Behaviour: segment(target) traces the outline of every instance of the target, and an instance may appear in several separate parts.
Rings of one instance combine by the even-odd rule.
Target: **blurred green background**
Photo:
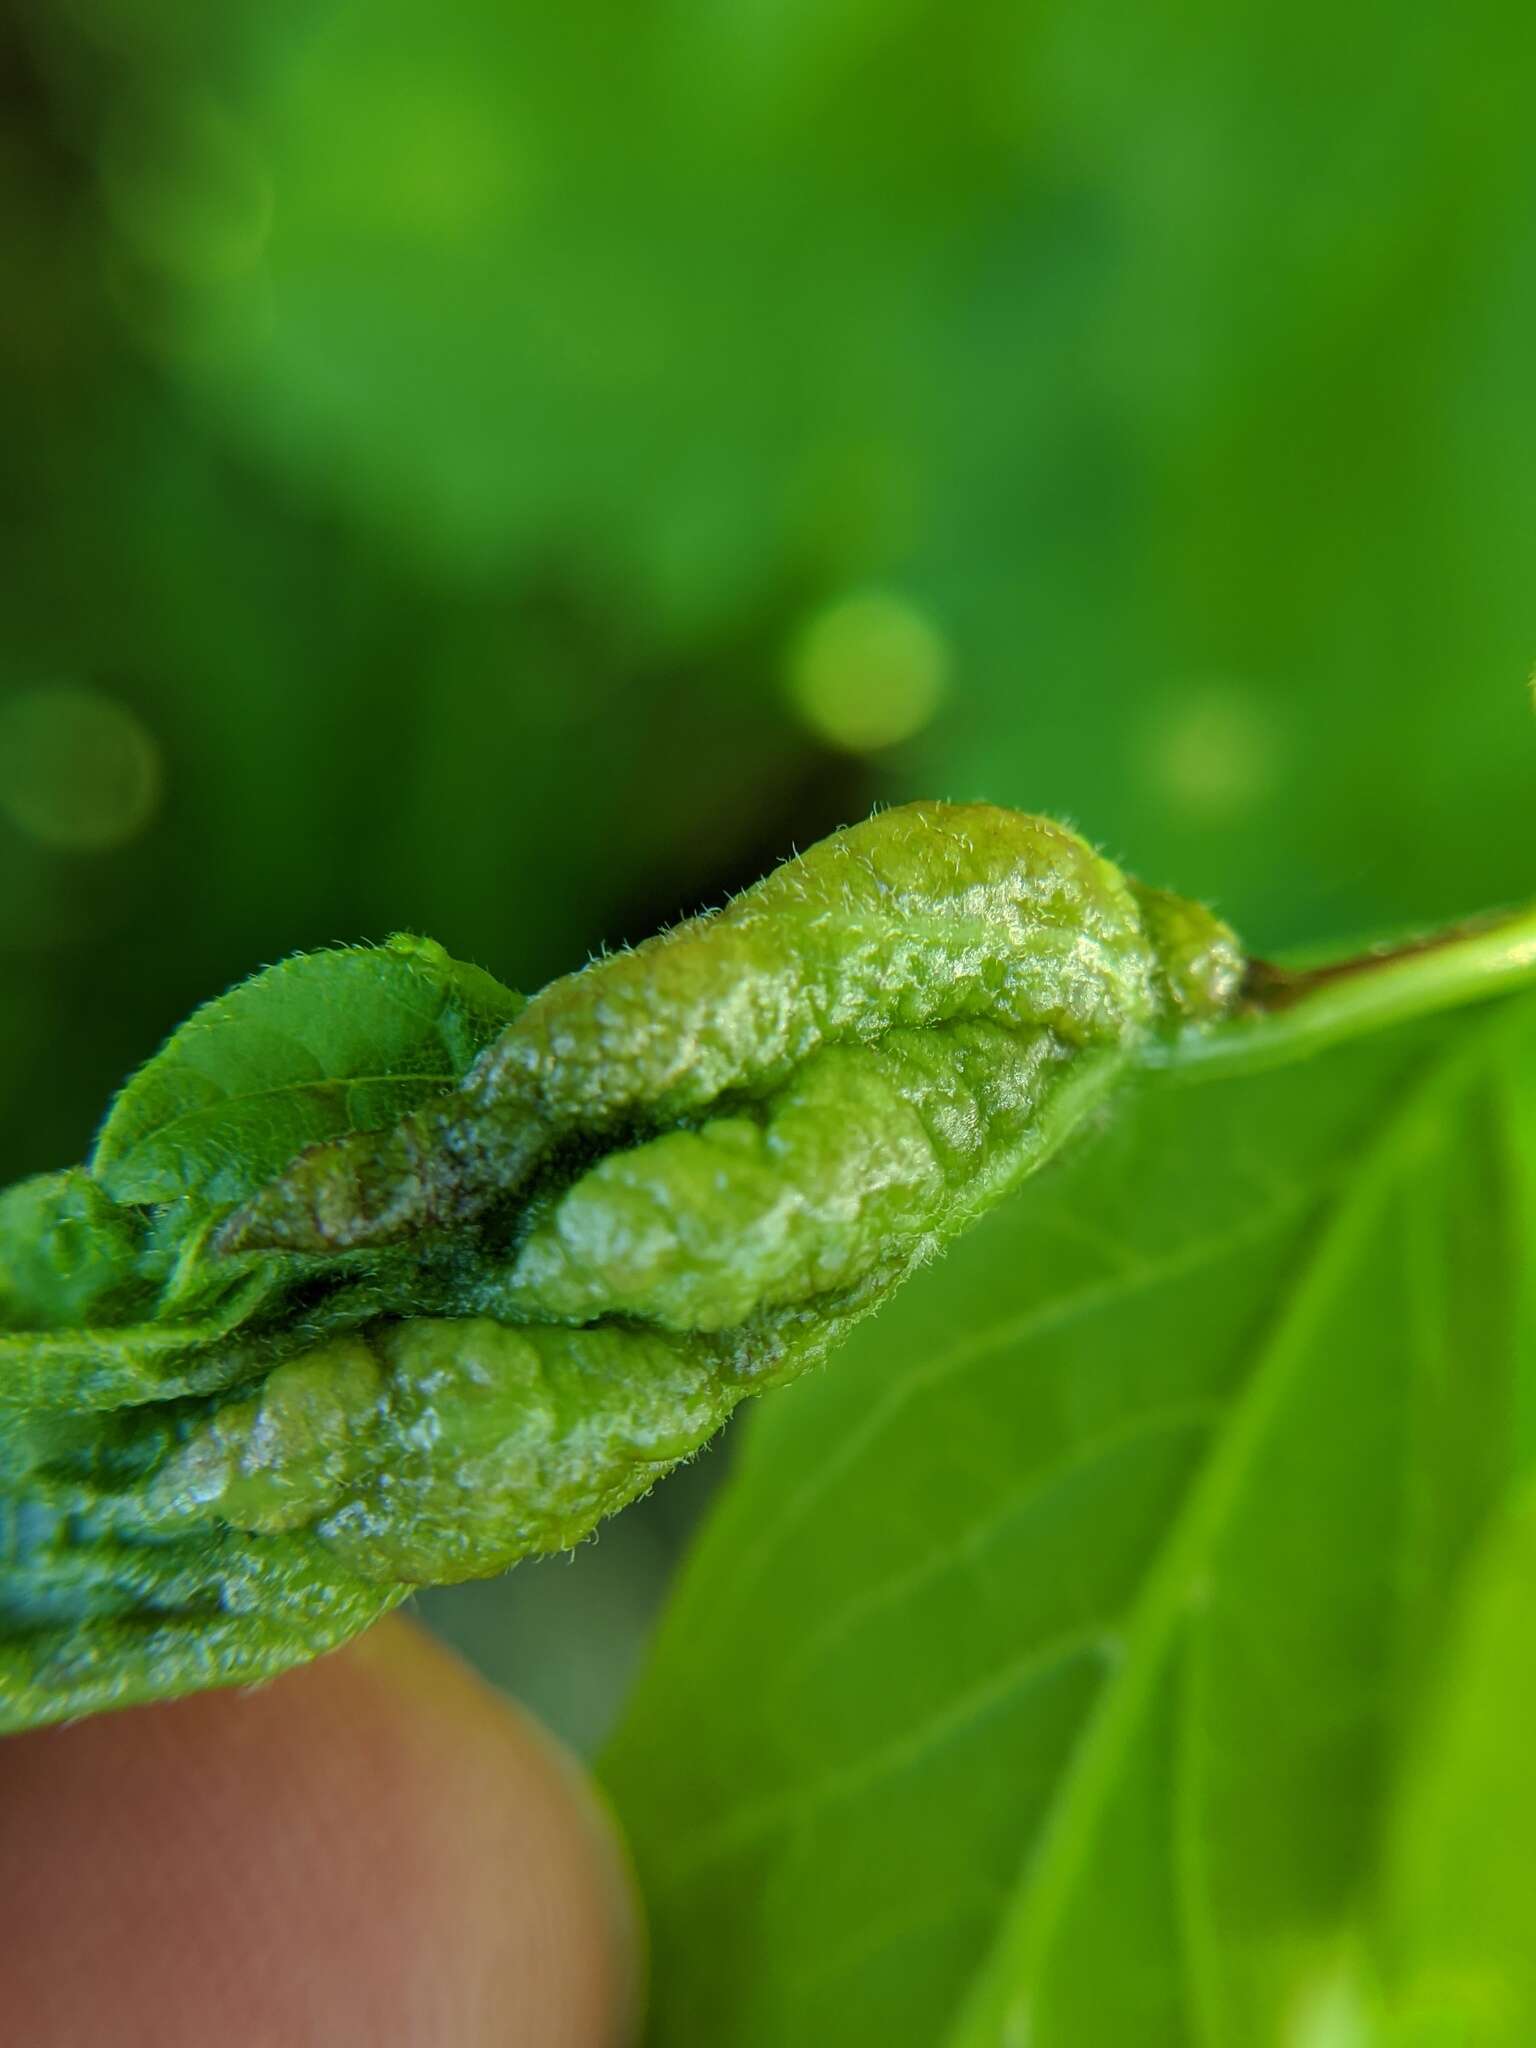
[[[0,1181],[80,1157],[113,1086],[193,1004],[291,949],[415,927],[523,987],[710,900],[879,798],[976,795],[1066,815],[1149,878],[1213,897],[1260,950],[1433,919],[1535,891],[1536,165],[1522,6],[1286,5],[948,4],[930,0],[573,0],[562,8],[369,0],[2,0],[0,68]],[[430,1601],[431,1616],[584,1747],[605,1729],[717,1453],[577,1555]]]

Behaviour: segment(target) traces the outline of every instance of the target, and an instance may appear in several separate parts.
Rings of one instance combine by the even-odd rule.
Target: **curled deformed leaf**
[[[1182,905],[1180,923],[1160,896],[1149,901],[1078,836],[1050,821],[982,806],[911,805],[829,838],[725,907],[549,985],[480,1058],[453,1099],[408,1118],[384,1139],[365,1136],[308,1152],[232,1219],[228,1244],[315,1250],[376,1244],[470,1217],[520,1191],[562,1144],[664,1126],[735,1099],[761,1103],[828,1048],[869,1044],[898,1027],[929,1029],[975,1020],[1050,1041],[1061,1052],[1115,1054],[1183,1010],[1217,1015],[1236,994],[1241,962],[1231,934],[1199,906]]]
[[[1230,932],[1201,907],[1139,887],[1059,824],[984,807],[923,804],[885,813],[823,842],[723,908],[557,981],[526,1003],[422,939],[306,957],[269,970],[196,1015],[122,1092],[86,1171],[13,1190],[0,1210],[0,1728],[274,1671],[352,1632],[419,1583],[472,1576],[575,1541],[704,1442],[745,1394],[800,1372],[949,1237],[1050,1156],[1153,1042],[1216,1021],[1236,1003],[1245,965]]]

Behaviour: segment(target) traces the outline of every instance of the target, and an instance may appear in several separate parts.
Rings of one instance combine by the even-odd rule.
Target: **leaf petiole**
[[[1174,1038],[1150,1041],[1141,1055],[1145,1066],[1189,1071],[1191,1078],[1281,1065],[1341,1042],[1439,1012],[1490,999],[1536,983],[1536,905],[1515,912],[1471,921],[1419,939],[1314,968],[1287,969],[1258,959],[1250,962],[1242,1007],[1219,1028],[1188,1027]]]

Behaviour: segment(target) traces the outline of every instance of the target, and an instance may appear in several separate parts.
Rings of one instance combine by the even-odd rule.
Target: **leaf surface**
[[[1482,1547],[1448,1651],[1444,1681],[1432,1699],[1422,1744],[1391,1837],[1380,1918],[1391,2003],[1383,2038],[1390,2048],[1520,2048],[1536,2038],[1536,1889],[1531,1878],[1531,1843],[1536,1823],[1536,1771],[1532,1760],[1531,1713],[1536,1691],[1536,1495],[1527,1488]]]
[[[356,947],[297,956],[264,971],[196,1012],[120,1092],[101,1131],[91,1165],[98,1182],[118,1202],[162,1202],[190,1194],[218,1207],[244,1198],[309,1144],[390,1123],[455,1081],[486,1042],[517,1014],[522,1002],[481,970],[453,960],[434,942],[403,935],[378,948]]]
[[[1536,1007],[1529,999],[1389,1033],[1286,1070],[1147,1086],[1102,1132],[1007,1205],[816,1377],[765,1411],[688,1572],[605,1768],[633,1843],[655,1930],[653,2040],[662,2047],[878,2039],[890,2048],[1254,2044],[1293,2038],[1374,1875],[1394,1767],[1467,1551],[1518,1457],[1532,1329],[1520,1266],[1534,1238],[1529,1167]]]

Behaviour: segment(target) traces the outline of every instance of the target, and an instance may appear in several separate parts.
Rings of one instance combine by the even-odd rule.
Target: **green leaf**
[[[91,1163],[95,1177],[116,1202],[153,1203],[190,1195],[209,1205],[226,1206],[251,1193],[311,1143],[390,1123],[455,1082],[479,1050],[520,1011],[522,1001],[481,970],[453,960],[432,941],[401,934],[381,948],[358,947],[298,956],[264,971],[196,1012],[120,1092],[101,1131]]]
[[[136,1270],[143,1243],[135,1217],[118,1209],[83,1169],[40,1175],[0,1193],[0,1332],[64,1330],[115,1319],[142,1289]],[[0,1333],[0,1358],[6,1348]]]
[[[358,1627],[408,1586],[493,1573],[525,1555],[568,1547],[698,1449],[746,1395],[802,1373],[936,1249],[1044,1163],[1155,1047],[1197,1042],[1237,1005],[1245,963],[1230,932],[1200,907],[1138,887],[1065,827],[984,806],[911,805],[834,835],[722,908],[551,984],[525,1007],[423,941],[290,962],[200,1013],[123,1093],[87,1175],[9,1197],[0,1397],[0,1729],[281,1669]],[[138,1648],[175,1617],[156,1658]]]
[[[1521,1268],[1536,1234],[1528,1151],[1536,1132],[1536,1005],[1527,999],[1385,1033],[1283,1070],[1151,1081],[1105,1132],[1027,1187],[820,1374],[765,1410],[683,1583],[605,1771],[632,1842],[654,1929],[654,2043],[737,2048],[855,2039],[916,2048],[1208,2048],[1277,2042],[1327,2000],[1341,1939],[1380,1854],[1388,1778],[1437,1652],[1463,1558],[1516,1460],[1534,1346]]]
[[[1536,1493],[1527,1490],[1493,1534],[1477,1562],[1422,1748],[1394,1826],[1381,1919],[1388,1979],[1393,1986],[1391,2048],[1524,2048],[1536,2038],[1536,1885],[1532,1884],[1531,1845],[1536,1835],[1536,1767],[1531,1738],[1532,1701],[1536,1698]]]

